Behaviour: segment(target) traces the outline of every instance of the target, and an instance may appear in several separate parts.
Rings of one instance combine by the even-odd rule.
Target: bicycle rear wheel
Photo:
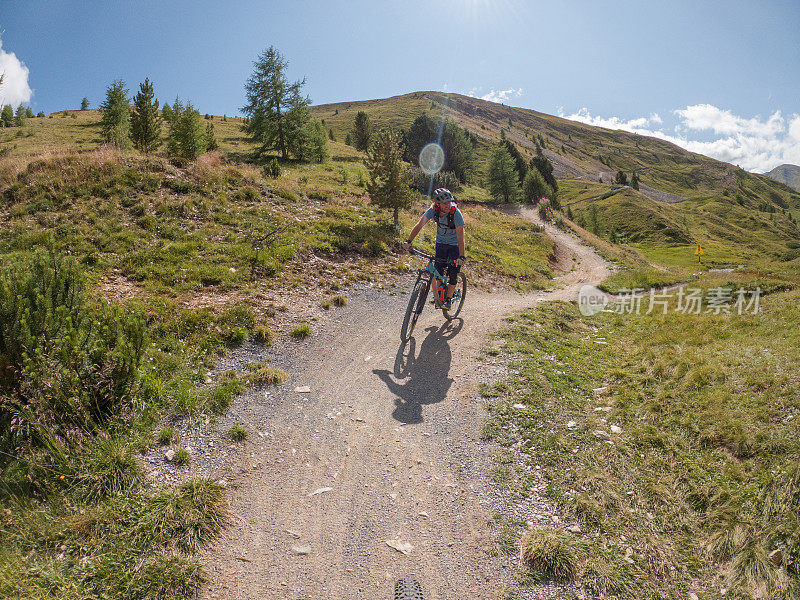
[[[424,304],[426,293],[426,282],[420,279],[416,284],[410,295],[400,334],[401,340],[404,344],[411,338],[413,331]]]
[[[407,577],[398,581],[395,586],[395,600],[424,600],[420,583],[414,579],[409,577]]]
[[[456,287],[455,287],[450,310],[442,309],[445,318],[449,321],[457,317],[463,306],[466,297],[467,289],[467,283],[465,275],[459,271],[457,278]]]

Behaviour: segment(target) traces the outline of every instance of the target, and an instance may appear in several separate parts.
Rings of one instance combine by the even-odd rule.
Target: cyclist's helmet
[[[432,197],[433,200],[438,203],[451,203],[456,201],[453,195],[448,189],[444,188],[438,188],[433,192]]]

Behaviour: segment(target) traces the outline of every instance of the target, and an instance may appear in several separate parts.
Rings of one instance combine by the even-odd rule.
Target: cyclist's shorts
[[[443,274],[446,268],[448,277],[449,283],[455,283],[460,268],[452,263],[459,258],[459,251],[458,246],[437,243],[435,253],[435,265],[438,272]]]

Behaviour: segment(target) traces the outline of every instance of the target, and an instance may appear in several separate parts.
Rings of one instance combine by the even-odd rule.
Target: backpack
[[[448,225],[448,229],[455,229],[456,227],[454,221],[454,215],[458,207],[458,205],[454,200],[451,204],[451,210],[447,213]],[[439,223],[440,213],[438,208],[434,208],[434,213],[437,223],[437,227]]]

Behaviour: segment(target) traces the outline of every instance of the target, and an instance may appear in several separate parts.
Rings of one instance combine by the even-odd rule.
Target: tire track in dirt
[[[547,299],[573,300],[582,284],[599,282],[609,273],[605,263],[591,248],[548,224],[547,232],[557,242],[559,265],[569,268],[574,256],[574,268],[559,277],[556,290],[532,295],[470,291],[461,318],[445,325],[440,313],[426,308],[408,345],[400,347],[399,329],[408,295],[369,291],[352,296],[350,306],[337,311],[323,330],[304,343],[263,354],[291,374],[291,380],[274,391],[252,390],[236,402],[235,416],[256,431],[231,466],[237,486],[232,495],[233,523],[202,556],[211,580],[202,597],[210,599],[284,599],[345,600],[390,598],[395,580],[412,573],[423,584],[426,600],[494,598],[508,558],[490,558],[486,551],[492,535],[487,524],[490,503],[486,496],[487,446],[478,439],[484,412],[474,392],[481,364],[477,357],[489,334],[508,313]],[[538,221],[532,207],[516,207],[508,211]],[[408,556],[389,546],[386,540],[413,545]],[[311,394],[296,393],[295,386],[309,385]]]

